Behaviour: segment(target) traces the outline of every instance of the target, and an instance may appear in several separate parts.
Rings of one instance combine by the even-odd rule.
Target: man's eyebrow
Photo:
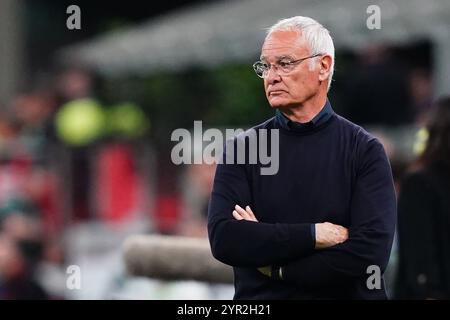
[[[293,59],[293,57],[289,55],[282,55],[280,56],[275,56],[275,59],[279,61],[279,60],[288,59]],[[266,59],[266,57],[264,56],[260,56],[260,59],[261,61]]]

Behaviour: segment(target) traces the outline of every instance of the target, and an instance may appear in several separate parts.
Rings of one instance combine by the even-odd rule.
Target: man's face
[[[296,106],[303,103],[315,95],[320,88],[319,73],[319,66],[311,68],[311,63],[318,64],[318,62],[307,59],[299,64],[290,72],[286,75],[280,75],[276,72],[274,66],[270,69],[267,76],[264,80],[264,84],[266,96],[270,104],[274,108],[286,108]],[[292,61],[311,56],[311,53],[307,44],[297,31],[275,31],[267,38],[262,47],[261,60],[268,64],[275,64],[281,61]],[[312,59],[321,59],[319,57]]]

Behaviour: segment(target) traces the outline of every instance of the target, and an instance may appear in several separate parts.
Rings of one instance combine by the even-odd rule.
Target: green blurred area
[[[178,127],[191,128],[194,120],[202,120],[205,127],[227,126],[232,128],[243,127],[256,124],[265,120],[273,115],[273,111],[267,102],[264,93],[262,80],[255,76],[251,66],[245,65],[228,65],[213,69],[204,70],[192,69],[177,73],[160,73],[143,77],[105,79],[100,95],[107,101],[120,101],[124,99],[131,100],[141,106],[152,123],[152,135],[156,140],[168,142],[169,132]]]

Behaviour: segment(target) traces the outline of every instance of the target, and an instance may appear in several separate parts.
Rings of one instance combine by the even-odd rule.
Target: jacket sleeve
[[[221,262],[237,267],[260,267],[268,265],[285,263],[296,259],[302,255],[310,253],[314,250],[315,241],[312,237],[311,230],[311,224],[270,224],[262,222],[240,221],[233,219],[232,212],[236,204],[244,208],[248,205],[252,206],[250,184],[246,170],[246,165],[238,164],[223,164],[217,166],[213,187],[208,210],[208,233],[213,256]]]
[[[391,170],[389,162],[382,146],[377,139],[373,138],[367,142],[367,146],[361,154],[361,159],[357,168],[355,185],[350,206],[350,213],[349,238],[345,242],[326,249],[316,251],[312,254],[283,266],[283,279],[305,287],[318,287],[342,284],[351,278],[368,278],[367,268],[372,265],[377,265],[383,273],[388,263],[394,235],[396,219],[396,199]]]

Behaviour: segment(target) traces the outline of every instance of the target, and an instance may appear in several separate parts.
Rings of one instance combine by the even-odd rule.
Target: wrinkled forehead
[[[309,53],[309,47],[307,43],[302,35],[300,31],[293,31],[290,30],[286,31],[275,31],[268,35],[265,40],[262,47],[261,54],[261,60],[275,59],[279,59],[286,56],[291,57],[297,57],[300,55],[304,55]]]

